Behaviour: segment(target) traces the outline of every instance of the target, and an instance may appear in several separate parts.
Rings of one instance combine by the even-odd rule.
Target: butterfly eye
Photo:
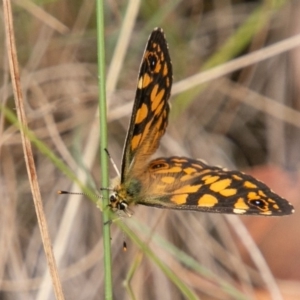
[[[109,199],[111,204],[113,204],[117,202],[117,198],[115,194],[112,194]]]
[[[127,202],[126,201],[122,201],[118,203],[118,209],[121,210],[126,211],[128,206]]]

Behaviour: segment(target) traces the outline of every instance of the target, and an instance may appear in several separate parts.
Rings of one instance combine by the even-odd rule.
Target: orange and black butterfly
[[[113,192],[110,197],[110,207],[114,210],[120,210],[130,214],[128,207],[134,204],[140,204],[154,207],[220,213],[273,216],[279,216],[291,214],[294,210],[292,205],[272,191],[265,184],[254,178],[239,171],[228,171],[218,167],[210,166],[197,159],[176,156],[151,160],[151,157],[159,146],[160,141],[166,130],[170,108],[168,100],[170,96],[172,84],[172,66],[167,43],[162,29],[156,27],[150,36],[143,56],[139,74],[137,88],[132,114],[124,146],[120,178],[113,188]]]

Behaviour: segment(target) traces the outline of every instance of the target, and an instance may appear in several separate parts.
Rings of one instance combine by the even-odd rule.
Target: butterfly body
[[[268,188],[265,184],[250,176],[238,171],[230,171],[217,167],[210,166],[199,160],[176,156],[151,160],[167,127],[170,107],[168,100],[170,96],[172,83],[172,66],[166,41],[162,29],[156,28],[150,36],[144,53],[140,69],[136,94],[131,119],[124,146],[121,171],[121,177],[113,183],[113,192],[110,197],[110,207],[114,210],[121,210],[130,215],[129,206],[139,204],[161,208],[167,208],[183,210],[191,210],[216,213],[223,213],[273,216],[287,215],[293,212],[293,206]]]

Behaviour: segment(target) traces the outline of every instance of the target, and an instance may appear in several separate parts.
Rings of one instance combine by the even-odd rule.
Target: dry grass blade
[[[29,180],[33,197],[35,207],[42,240],[50,273],[52,278],[54,290],[57,299],[64,299],[64,297],[53,253],[47,224],[43,208],[39,186],[37,179],[37,175],[30,142],[26,134],[27,124],[27,120],[24,108],[24,104],[20,81],[20,76],[17,59],[12,18],[11,5],[9,0],[3,0],[3,6],[5,25],[7,48],[11,76],[13,88],[16,108],[21,128],[20,127],[23,148]]]

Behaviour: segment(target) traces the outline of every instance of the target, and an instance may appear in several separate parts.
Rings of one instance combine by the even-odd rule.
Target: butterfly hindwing
[[[276,194],[263,183],[251,176],[238,171],[230,171],[217,167],[208,166],[201,161],[184,157],[170,157],[168,158],[159,158],[150,162],[148,169],[151,179],[151,183],[147,188],[151,190],[151,197],[148,199],[144,196],[138,200],[138,203],[151,206],[188,210],[194,210],[218,213],[226,213],[254,215],[283,215],[293,213],[293,207],[287,201]],[[144,195],[143,190],[140,195]]]

